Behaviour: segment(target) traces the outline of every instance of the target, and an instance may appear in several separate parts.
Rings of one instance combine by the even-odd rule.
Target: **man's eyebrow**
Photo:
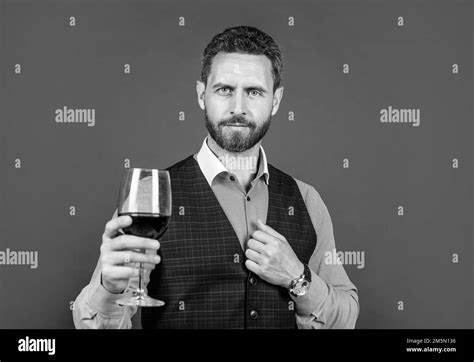
[[[266,89],[260,86],[256,85],[252,86],[250,86],[243,88],[247,91],[252,90],[256,90],[262,93],[267,93]],[[233,90],[236,87],[223,83],[220,82],[215,84],[211,87],[214,89],[221,88],[229,88]]]

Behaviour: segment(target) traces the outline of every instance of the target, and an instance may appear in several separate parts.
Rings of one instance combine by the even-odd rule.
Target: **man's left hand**
[[[279,233],[269,226],[264,224],[260,219],[257,223],[257,229],[252,235],[247,244],[247,248],[245,252],[247,259],[245,263],[247,268],[269,283],[287,288],[293,279],[297,278],[304,272],[304,266],[298,258],[284,236]]]

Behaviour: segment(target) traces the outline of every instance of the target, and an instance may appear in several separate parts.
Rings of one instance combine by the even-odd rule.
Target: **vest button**
[[[249,281],[250,285],[255,286],[258,282],[256,277],[252,276],[249,279]]]
[[[250,201],[251,200],[249,196],[247,196],[246,199],[248,201]]]
[[[256,320],[258,317],[258,312],[254,310],[250,311],[250,318],[254,320]]]

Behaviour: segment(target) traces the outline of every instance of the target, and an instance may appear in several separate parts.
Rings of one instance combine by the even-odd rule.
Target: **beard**
[[[236,153],[241,153],[255,146],[266,134],[271,124],[271,113],[263,124],[258,127],[254,122],[249,121],[243,116],[234,116],[228,119],[223,119],[215,124],[208,118],[207,109],[205,109],[205,113],[206,127],[213,140],[222,148],[229,152]],[[236,130],[227,135],[224,134],[223,127],[233,124],[244,125],[248,127],[248,134],[244,136],[243,132]]]

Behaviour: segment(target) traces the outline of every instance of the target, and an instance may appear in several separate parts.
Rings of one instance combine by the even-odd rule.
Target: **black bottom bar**
[[[473,361],[474,330],[301,330],[293,331],[271,330],[161,330],[152,331],[140,330],[21,330],[16,330],[0,330],[0,361],[66,361],[84,358],[91,360],[101,359],[139,361],[146,357],[154,361],[165,360],[177,360],[188,356],[193,362],[200,358],[217,358],[221,360],[254,360],[258,357],[266,361],[287,356],[297,361],[339,361],[347,358],[353,360],[372,358],[376,361],[394,360],[437,361]]]

